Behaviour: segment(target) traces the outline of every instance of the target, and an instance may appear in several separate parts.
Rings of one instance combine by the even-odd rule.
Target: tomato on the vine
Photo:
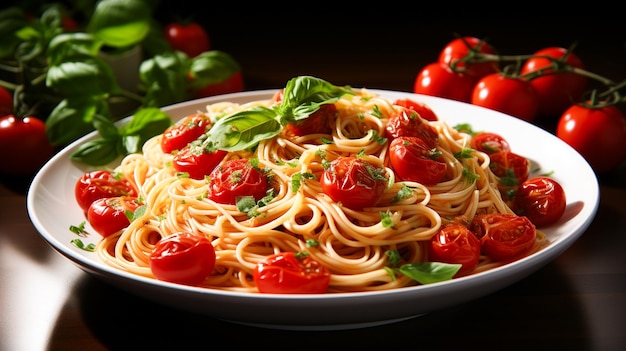
[[[307,118],[302,120],[290,122],[285,125],[283,132],[288,135],[301,136],[313,134],[330,134],[333,126],[332,124],[337,117],[338,111],[334,104],[322,104],[319,109],[313,113]]]
[[[535,226],[540,227],[550,225],[558,221],[562,216],[566,208],[566,195],[562,186],[553,178],[543,176],[529,179],[522,183],[515,193],[513,209],[519,215],[527,216]]]
[[[195,141],[188,144],[176,153],[172,161],[174,169],[178,172],[187,173],[190,178],[200,180],[211,173],[224,158],[228,152],[224,150],[217,150],[211,151],[206,148],[201,141],[195,142]]]
[[[442,50],[439,55],[438,60],[440,62],[452,66],[454,63],[458,69],[465,69],[465,72],[476,79],[479,79],[487,75],[498,71],[498,62],[488,62],[476,63],[468,65],[467,63],[458,63],[457,61],[462,59],[470,53],[470,47],[478,52],[488,54],[495,54],[496,52],[494,48],[488,43],[478,38],[466,36],[462,38],[457,38],[449,42]]]
[[[0,117],[4,117],[5,116],[13,113],[13,97],[11,93],[6,89],[4,87],[0,86]]]
[[[558,47],[548,47],[537,51],[525,62],[520,71],[520,75],[525,75],[543,68],[544,69],[548,68],[538,77],[530,80],[530,83],[537,93],[538,101],[538,114],[558,117],[571,105],[577,102],[582,96],[586,89],[587,83],[587,78],[586,76],[570,72],[554,73],[554,69],[550,68],[554,64],[548,57],[556,59],[563,59],[567,53],[568,56],[564,59],[566,64],[579,69],[585,69],[584,64],[578,56],[564,48]]]
[[[0,157],[0,173],[16,176],[30,176],[37,172],[55,153],[55,147],[49,142],[46,131],[45,122],[35,117],[18,118],[13,115],[7,115],[0,118],[0,149],[2,153]]]
[[[256,202],[264,197],[269,189],[268,175],[264,171],[252,165],[248,159],[231,159],[226,161],[214,169],[210,174],[209,191],[208,197],[215,202],[223,204],[236,204],[238,198],[246,196],[252,196]]]
[[[425,142],[418,137],[399,137],[392,140],[389,146],[389,158],[392,167],[401,180],[418,182],[427,185],[434,185],[441,181],[446,175],[447,171],[447,164],[441,153],[437,149],[428,147]]]
[[[199,98],[212,96],[230,93],[240,92],[244,90],[244,84],[243,77],[241,71],[237,71],[228,78],[220,82],[209,84],[199,89],[194,92],[194,97]]]
[[[533,246],[536,239],[536,226],[526,217],[513,214],[503,213],[493,213],[474,216],[469,228],[479,239],[481,243],[481,252],[493,260],[507,262],[515,260],[520,258],[527,254]]]
[[[132,213],[141,206],[137,197],[131,196],[120,196],[116,197],[101,198],[94,201],[89,207],[87,211],[87,220],[94,230],[104,237],[109,236],[125,228],[130,224],[129,213]]]
[[[499,134],[491,132],[480,132],[473,135],[470,142],[470,146],[474,149],[488,154],[492,154],[499,151],[511,151],[511,148],[507,140]]]
[[[209,51],[211,47],[210,39],[207,33],[203,27],[197,23],[192,22],[187,24],[179,23],[168,23],[164,29],[164,36],[166,40],[174,50],[182,51],[190,57],[194,57],[205,51]]]
[[[163,133],[161,141],[161,148],[164,153],[171,153],[175,150],[180,150],[191,142],[197,139],[207,131],[211,127],[212,123],[208,115],[200,113],[195,113],[185,117],[173,125],[167,128]]]
[[[481,244],[476,235],[465,226],[457,223],[450,223],[442,226],[440,230],[431,239],[428,248],[429,261],[436,262],[441,262],[453,264],[462,264],[461,269],[456,273],[456,277],[465,275],[471,272],[478,264],[481,252]]]
[[[427,104],[413,100],[408,98],[398,99],[393,104],[404,107],[417,112],[422,118],[428,121],[437,121],[438,117],[431,108]]]
[[[420,70],[414,82],[413,92],[415,93],[451,99],[466,102],[470,102],[472,93],[476,80],[473,76],[465,73],[455,72],[446,64],[439,62],[435,62],[427,65]]]
[[[216,263],[216,255],[215,250],[210,240],[204,235],[199,233],[183,232],[178,232],[163,238],[157,242],[150,255],[149,260],[149,266],[153,274],[157,279],[170,282],[187,285],[196,285],[202,282],[205,278],[211,274]]]
[[[344,156],[331,161],[328,167],[323,172],[320,182],[323,192],[329,196],[332,200],[354,210],[359,210],[365,207],[374,206],[380,199],[387,186],[388,180],[385,175],[385,171],[383,167],[378,167],[363,159],[352,156]]]
[[[580,105],[573,105],[560,117],[555,134],[582,155],[597,173],[602,173],[613,169],[626,160],[626,116],[617,106],[608,106],[597,108]]]
[[[472,104],[484,107],[514,116],[523,120],[530,122],[534,120],[537,114],[538,106],[538,99],[537,94],[528,81],[515,77],[508,76],[501,73],[494,73],[483,77],[477,83],[473,90],[471,100]]]
[[[107,170],[97,170],[85,173],[76,182],[74,191],[76,201],[83,211],[87,212],[91,203],[98,199],[111,197],[124,196],[137,196],[137,192],[128,180],[124,179],[121,174],[117,174]]]
[[[430,125],[426,119],[422,118],[418,112],[410,108],[402,107],[394,114],[388,118],[385,128],[386,135],[390,138],[395,138],[403,136],[407,136],[418,137],[424,141],[429,147],[433,148],[437,146],[438,142],[438,133],[434,127]]]
[[[313,258],[307,253],[282,252],[273,255],[258,263],[253,272],[253,279],[260,293],[290,294],[318,294],[327,292],[330,281],[330,274],[329,269]]]

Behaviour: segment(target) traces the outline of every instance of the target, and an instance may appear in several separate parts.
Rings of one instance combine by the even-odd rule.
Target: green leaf
[[[201,88],[211,84],[223,82],[239,71],[242,71],[240,65],[227,53],[217,50],[211,50],[206,52],[202,53],[191,60],[190,74],[193,79],[192,82],[192,88]]]
[[[118,157],[118,153],[116,143],[110,140],[107,140],[103,138],[99,138],[88,141],[80,146],[75,152],[70,155],[71,160],[83,163],[92,166],[103,166],[108,164]]]
[[[334,85],[324,80],[315,77],[307,76],[299,76],[288,81],[285,87],[282,101],[278,109],[278,113],[282,118],[282,123],[285,124],[290,121],[295,121],[304,119],[314,112],[318,110],[321,105],[335,102],[344,95],[349,94],[355,94],[350,87],[342,88]]]
[[[188,83],[187,72],[189,63],[189,59],[183,53],[179,52],[175,53],[169,52],[144,60],[140,66],[140,79],[146,86],[146,93],[144,99],[143,106],[148,107],[156,107],[169,105],[181,101],[187,100]]]
[[[94,130],[92,119],[98,110],[98,103],[90,97],[79,98],[66,99],[62,100],[53,110],[46,120],[46,131],[49,141],[56,146],[63,146]]]
[[[146,1],[138,0],[102,0],[99,1],[87,26],[87,32],[91,33],[97,38],[109,46],[117,48],[121,48],[131,46],[140,43],[148,33],[150,29],[151,10]]]
[[[214,148],[230,151],[236,151],[246,149],[256,145],[260,141],[276,136],[283,129],[274,110],[263,106],[254,106],[252,108],[234,113],[218,119],[212,128],[208,131],[208,138],[213,144]]]
[[[99,114],[94,114],[92,117],[93,125],[103,139],[110,140],[116,142],[120,139],[120,135],[116,126],[111,119]]]
[[[154,107],[149,108],[142,108],[135,112],[135,113],[129,122],[120,128],[120,133],[123,138],[123,143],[126,153],[130,153],[139,152],[144,143],[149,139],[156,135],[163,133],[167,127],[173,124],[173,120],[169,115],[158,108]]]
[[[97,57],[93,57],[79,62],[64,62],[58,65],[49,67],[46,79],[46,84],[51,88],[66,96],[89,96],[109,94],[119,90],[110,66],[106,64],[103,60]]]
[[[50,66],[55,66],[70,61],[80,61],[85,58],[93,57],[97,56],[100,48],[100,44],[92,35],[85,33],[63,33],[54,37],[50,42],[48,47],[47,56],[48,62]]]
[[[413,279],[422,284],[427,284],[450,280],[458,271],[461,268],[462,264],[451,264],[436,262],[420,262],[418,263],[406,264],[396,269],[401,273]]]

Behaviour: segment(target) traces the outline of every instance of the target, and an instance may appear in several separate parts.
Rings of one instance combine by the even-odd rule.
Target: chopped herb
[[[95,250],[95,244],[91,243],[85,246],[81,239],[72,239],[70,242],[75,246],[82,250],[90,252],[94,252]]]
[[[395,203],[412,195],[413,191],[413,189],[403,183],[402,187],[397,193],[391,201],[391,203]]]

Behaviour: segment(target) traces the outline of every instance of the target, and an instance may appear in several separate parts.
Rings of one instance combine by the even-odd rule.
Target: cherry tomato
[[[435,128],[428,123],[425,119],[420,117],[419,113],[415,110],[403,107],[394,115],[390,116],[385,127],[386,129],[385,133],[390,138],[396,138],[402,136],[409,136],[418,137],[424,141],[429,147],[433,148],[437,146],[438,142],[438,133]]]
[[[203,281],[206,277],[212,273],[216,262],[216,255],[215,250],[210,240],[205,236],[199,233],[181,232],[177,232],[161,239],[155,246],[150,255],[149,262],[150,269],[155,277],[160,280],[187,285],[196,285]]]
[[[172,161],[173,165],[177,172],[187,172],[190,178],[200,180],[211,173],[227,154],[227,151],[221,150],[210,151],[200,142],[192,142],[177,152]]]
[[[434,112],[427,104],[420,102],[407,98],[403,99],[397,99],[393,104],[400,106],[410,109],[417,112],[422,118],[428,121],[437,121],[438,119],[437,115]]]
[[[447,165],[440,152],[435,149],[428,147],[424,141],[417,137],[399,137],[392,140],[389,146],[389,157],[391,165],[401,180],[418,182],[427,185],[434,185],[441,181],[446,175],[447,169]]]
[[[510,145],[506,139],[500,135],[492,132],[480,132],[472,136],[470,143],[470,146],[474,149],[488,154],[492,154],[499,151],[511,151]]]
[[[535,226],[540,227],[549,225],[558,221],[562,216],[566,208],[566,195],[564,190],[560,184],[552,178],[546,177],[536,177],[527,180],[520,185],[515,194],[514,207],[516,214],[520,215],[527,216]]]
[[[569,106],[578,101],[586,90],[587,80],[585,76],[571,72],[551,74],[555,70],[549,69],[539,77],[530,80],[530,83],[537,93],[538,99],[538,113],[542,115],[555,116],[560,116]],[[546,67],[550,67],[554,63],[548,57],[559,59],[564,58],[567,53],[567,49],[558,47],[547,47],[538,51],[533,54],[534,57],[527,60],[520,70],[520,74],[524,75]],[[564,61],[570,66],[582,69],[585,68],[579,57],[570,52]]]
[[[196,113],[187,116],[165,130],[161,140],[161,147],[163,152],[170,153],[175,150],[180,150],[189,143],[197,139],[206,132],[210,128],[212,123],[208,115]]]
[[[245,196],[252,196],[257,201],[265,196],[269,187],[268,179],[266,173],[260,169],[253,166],[248,159],[231,159],[216,167],[210,175],[209,190],[209,198],[217,203],[226,204],[236,204],[237,198]]]
[[[536,237],[536,229],[532,222],[525,216],[519,216],[512,214],[497,213],[477,215],[470,224],[470,229],[479,239],[481,243],[481,252],[493,260],[498,261],[504,261],[508,262],[518,259],[527,254],[534,244]]]
[[[330,280],[330,274],[327,268],[307,254],[288,252],[282,252],[271,256],[264,260],[258,263],[253,272],[253,279],[260,293],[290,294],[316,294],[325,293],[328,288]]]
[[[283,130],[287,135],[291,134],[296,136],[300,136],[314,134],[330,134],[332,130],[332,124],[337,116],[338,110],[334,104],[324,104],[316,111],[307,118],[303,120],[296,121],[286,124]]]
[[[13,113],[13,97],[11,93],[6,89],[4,87],[0,86],[0,117],[5,117],[3,116],[9,115]]]
[[[474,86],[476,82],[475,78],[468,74],[453,71],[448,65],[439,62],[435,62],[427,65],[419,71],[414,82],[413,92],[415,93],[451,99],[466,102],[470,102]]]
[[[478,264],[481,252],[481,244],[477,237],[464,225],[454,223],[443,225],[441,228],[431,239],[428,247],[429,261],[456,264],[462,264],[461,269],[456,273],[456,277],[465,275],[471,272]]]
[[[510,151],[501,151],[490,154],[490,164],[489,166],[491,170],[496,176],[500,177],[500,182],[508,186],[518,186],[529,178],[530,170],[530,161],[526,158],[520,155]]]
[[[133,212],[140,206],[137,197],[127,196],[120,196],[116,197],[101,198],[94,201],[89,207],[87,211],[87,219],[92,228],[102,236],[106,237],[119,231],[127,227],[130,223],[127,213],[128,211]]]
[[[355,210],[359,210],[370,206],[374,206],[378,202],[387,186],[388,179],[385,176],[383,168],[378,168],[363,159],[351,156],[347,156],[338,158],[330,162],[329,167],[324,170],[320,183],[323,191],[326,194],[334,201],[340,203],[344,206]]]
[[[573,105],[560,117],[555,134],[582,155],[592,167],[596,173],[603,173],[613,169],[626,160],[626,116],[615,106],[608,106],[601,108],[590,108],[579,105]]]
[[[2,150],[0,157],[0,173],[16,176],[30,176],[37,172],[55,153],[55,148],[49,141],[47,137],[45,123],[41,120],[35,117],[17,118],[13,115],[7,115],[0,118],[0,150]]]
[[[477,83],[472,92],[471,103],[475,105],[484,107],[514,116],[523,120],[530,122],[534,120],[537,114],[538,106],[538,99],[537,94],[528,81],[521,79],[504,75],[500,73],[494,73],[483,77]]]
[[[122,196],[137,196],[137,192],[130,183],[119,174],[116,174],[107,170],[98,170],[84,173],[76,182],[74,191],[76,200],[78,204],[85,213],[88,210],[90,205],[97,199]]]
[[[479,52],[489,54],[496,54],[495,49],[488,43],[476,37],[465,37],[461,38],[457,38],[449,42],[439,54],[438,61],[450,66],[455,62],[464,58],[470,51],[470,47]],[[466,63],[457,63],[456,68],[466,68],[466,73],[472,76],[476,79],[479,79],[487,75],[498,71],[498,65],[495,61],[493,62],[476,63],[468,66]]]
[[[164,29],[164,36],[167,41],[174,50],[182,51],[190,57],[194,57],[205,51],[209,51],[211,47],[211,43],[208,34],[202,26],[194,22],[186,24],[180,23],[169,23]]]
[[[199,98],[213,96],[223,94],[231,93],[240,92],[244,90],[244,84],[243,77],[241,71],[238,71],[225,80],[221,82],[210,84],[206,86],[195,91],[194,94],[195,98]]]

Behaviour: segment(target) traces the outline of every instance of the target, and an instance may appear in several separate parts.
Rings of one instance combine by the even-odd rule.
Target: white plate
[[[84,270],[134,294],[168,305],[225,320],[271,328],[296,329],[341,329],[371,326],[410,318],[487,295],[522,279],[553,260],[569,247],[588,227],[595,216],[599,203],[599,188],[596,176],[586,161],[573,149],[553,135],[531,124],[510,116],[469,104],[434,97],[370,89],[392,100],[402,97],[410,97],[428,104],[440,118],[450,124],[469,123],[474,129],[496,132],[505,137],[516,152],[530,158],[545,172],[553,171],[553,175],[565,189],[568,204],[565,214],[558,224],[544,229],[551,243],[547,248],[521,260],[483,273],[439,283],[387,291],[293,296],[228,292],[183,286],[141,277],[120,271],[102,263],[96,254],[79,249],[69,242],[77,237],[68,228],[85,220],[82,212],[74,200],[74,184],[86,169],[69,161],[69,156],[79,145],[96,136],[94,132],[73,143],[53,157],[34,178],[27,197],[27,207],[31,220],[44,239],[57,251]],[[163,108],[176,120],[199,110],[204,110],[207,104],[222,101],[242,102],[270,98],[276,90],[265,90],[224,95],[186,102]],[[95,236],[82,240],[87,244],[99,240]]]

